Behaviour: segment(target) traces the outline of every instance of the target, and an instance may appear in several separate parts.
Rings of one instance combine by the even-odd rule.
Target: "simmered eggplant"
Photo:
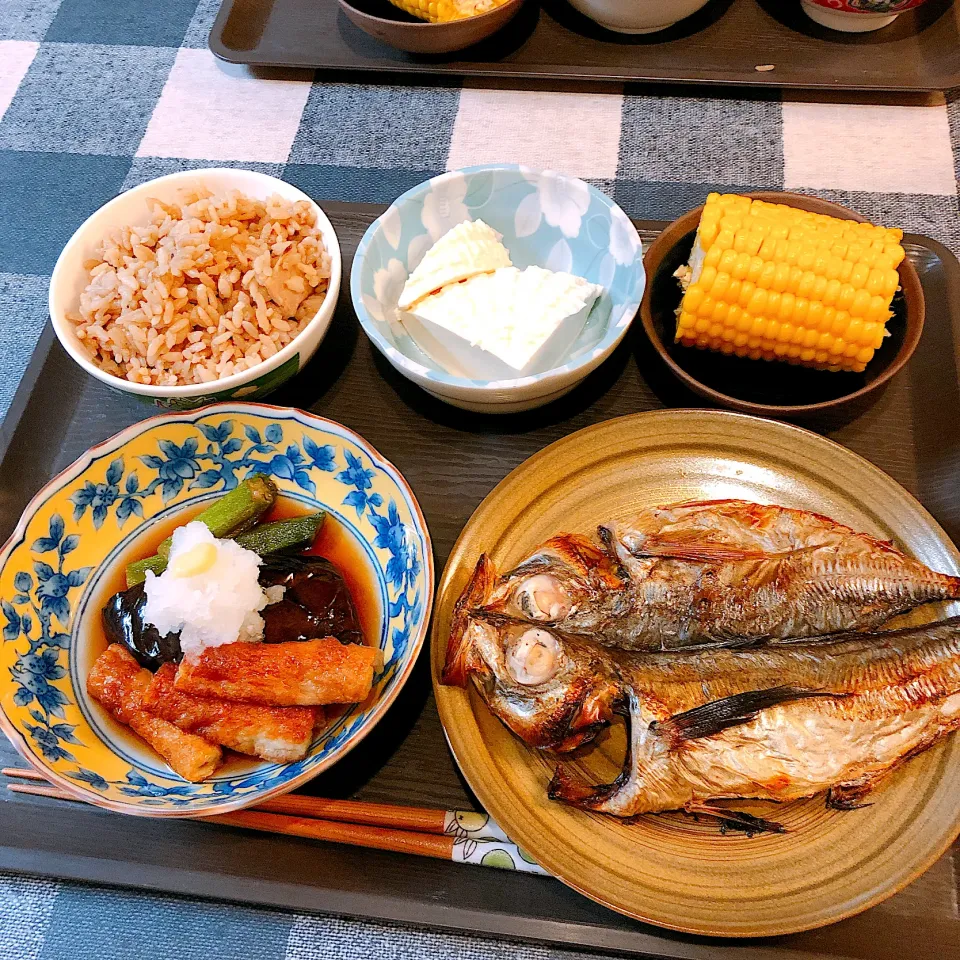
[[[294,640],[305,640],[329,636],[335,637],[343,643],[364,643],[356,609],[344,578],[335,565],[324,558],[308,556],[285,556],[276,554],[265,557],[261,566],[259,580],[263,587],[282,585],[286,588],[283,599],[262,611],[265,622],[264,641],[270,643]]]
[[[264,608],[264,642],[301,641],[332,636],[344,643],[363,643],[363,638],[356,609],[344,578],[333,563],[321,557],[273,555],[264,556],[258,580],[263,587],[281,585],[286,588],[283,599]],[[144,585],[140,583],[111,597],[101,612],[107,642],[123,644],[143,667],[156,671],[163,662],[179,662],[182,656],[178,633],[162,635],[152,626],[145,625],[142,616],[146,600]]]
[[[182,657],[179,633],[161,635],[153,625],[145,625],[142,616],[146,600],[145,587],[142,582],[112,596],[102,610],[102,622],[108,643],[119,643],[125,646],[142,666],[155,672],[165,661],[179,662]]]

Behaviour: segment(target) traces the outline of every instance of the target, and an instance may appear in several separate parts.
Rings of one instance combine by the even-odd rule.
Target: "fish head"
[[[471,679],[490,709],[510,730],[531,746],[567,752],[592,739],[602,728],[609,724],[623,698],[623,687],[613,654],[587,640],[565,635],[555,629],[495,613],[478,611],[472,603],[489,583],[492,570],[488,558],[482,557],[455,611],[445,666],[441,675],[442,683],[463,686]]]
[[[624,574],[615,558],[586,538],[578,535],[562,534],[548,540],[531,556],[500,578],[492,588],[483,606],[485,611],[547,624],[561,623],[575,612],[582,609],[605,591],[616,590],[624,584]]]

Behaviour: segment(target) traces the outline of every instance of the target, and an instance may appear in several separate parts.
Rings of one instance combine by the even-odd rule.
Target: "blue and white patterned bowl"
[[[143,816],[196,816],[236,810],[293,789],[323,771],[359,743],[385,713],[409,675],[423,643],[433,598],[433,559],[428,531],[413,492],[398,471],[357,435],[341,425],[298,410],[254,404],[230,403],[144,420],[89,451],[35,496],[0,554],[0,727],[33,767],[70,793],[99,806]],[[188,783],[171,773],[164,762],[87,695],[84,684],[92,663],[104,644],[99,612],[132,548],[143,535],[186,508],[216,497],[257,471],[272,476],[283,497],[334,516],[365,559],[377,599],[377,635],[367,638],[383,651],[384,666],[366,703],[348,708],[316,737],[305,760],[283,765],[248,760],[229,764],[204,783]]]
[[[459,407],[488,412],[507,412],[537,407],[570,391],[611,354],[624,336],[639,307],[645,285],[641,241],[630,219],[609,197],[583,181],[557,172],[533,170],[519,165],[495,165],[453,171],[424,182],[402,195],[369,227],[358,248],[351,273],[351,293],[355,310],[368,337],[398,371],[438,398]],[[522,268],[533,265],[574,273],[604,287],[606,291],[562,365],[545,372],[522,378],[493,381],[472,380],[447,373],[420,349],[398,320],[397,302],[404,283],[430,246],[458,222],[481,219],[501,233],[515,265]]]

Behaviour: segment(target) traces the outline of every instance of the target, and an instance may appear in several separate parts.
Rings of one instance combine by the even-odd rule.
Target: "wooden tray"
[[[820,27],[802,13],[799,0],[712,0],[703,10],[667,31],[642,37],[611,34],[574,10],[565,0],[530,0],[515,20],[498,35],[466,51],[442,57],[417,56],[398,51],[364,34],[343,16],[335,0],[224,0],[209,39],[211,51],[224,60],[258,66],[289,66],[363,72],[363,82],[376,82],[370,71],[414,74],[418,83],[426,75],[697,83],[702,82],[759,86],[900,91],[930,91],[960,86],[960,5],[947,0],[930,0],[925,6],[901,15],[891,27],[869,34],[843,34]],[[370,7],[388,0],[355,0]],[[757,66],[773,64],[774,70],[758,71]]]
[[[551,879],[246,832],[192,822],[148,820],[0,791],[0,869],[291,908],[395,920],[627,953],[702,960],[722,956],[730,960],[852,958],[863,960],[960,960],[959,845],[905,891],[865,914],[822,930],[771,940],[730,943],[658,930],[611,913]],[[304,407],[355,428],[402,471],[415,489],[431,530],[439,571],[463,525],[483,497],[510,470],[543,446],[581,427],[630,412],[696,402],[656,375],[639,324],[614,355],[573,393],[543,410],[501,418],[466,413],[441,404],[400,377],[372,348],[359,329],[345,283],[336,318],[314,364],[271,401]],[[817,428],[871,459],[917,495],[954,539],[960,539],[960,386],[955,358],[960,337],[960,264],[936,241],[909,236],[907,249],[924,283],[930,315],[916,357],[878,400],[847,419],[819,423]],[[69,360],[48,331],[43,337],[0,435],[0,536],[8,536],[28,499],[53,475],[95,443],[150,414],[151,410],[87,377]],[[472,804],[450,758],[429,689],[429,659],[425,654],[390,715],[354,752],[310,785],[310,793],[449,808]],[[356,244],[381,207],[324,203],[341,241],[347,276]],[[12,747],[0,738],[0,766],[18,762]],[[642,237],[648,242],[664,224],[639,222]]]

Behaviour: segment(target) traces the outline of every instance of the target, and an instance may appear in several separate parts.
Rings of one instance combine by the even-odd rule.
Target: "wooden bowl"
[[[354,0],[353,4],[339,0],[342,11],[355,26],[382,42],[406,52],[424,54],[442,54],[461,50],[488,38],[505,26],[520,10],[523,0],[509,0],[490,12],[473,17],[445,23],[430,23],[417,20],[390,4],[388,0]]]
[[[688,261],[703,206],[672,222],[649,247],[644,259],[648,281],[641,307],[642,324],[653,347],[671,373],[690,390],[713,403],[739,411],[763,416],[796,419],[823,414],[852,404],[877,391],[906,365],[919,343],[924,323],[924,296],[916,269],[906,258],[899,268],[901,290],[893,300],[894,316],[888,324],[889,335],[862,373],[833,373],[777,362],[750,359],[682,346],[674,342],[676,311],[683,294],[673,272]],[[866,218],[838,204],[810,196],[776,192],[756,192],[747,196],[862,223]]]

